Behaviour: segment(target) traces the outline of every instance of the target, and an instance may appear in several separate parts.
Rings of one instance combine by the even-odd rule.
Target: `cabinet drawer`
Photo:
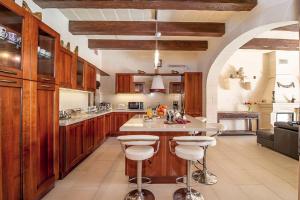
[[[38,89],[45,90],[49,90],[54,91],[55,89],[55,84],[49,84],[40,82],[39,81],[37,85]]]
[[[22,82],[24,82],[20,79],[12,78],[10,77],[0,76],[0,86],[15,87],[22,87]]]
[[[38,80],[39,82],[48,83],[55,83],[55,78],[50,76],[44,75],[39,74],[38,76]]]
[[[3,76],[11,77],[16,78],[22,78],[22,71],[19,69],[7,67],[0,66],[0,75]]]

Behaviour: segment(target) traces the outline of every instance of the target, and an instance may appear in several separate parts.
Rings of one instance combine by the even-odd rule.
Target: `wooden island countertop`
[[[120,135],[154,135],[159,136],[160,140],[160,147],[158,153],[150,159],[143,162],[143,177],[148,177],[152,179],[152,183],[176,183],[176,178],[186,175],[186,161],[179,158],[171,153],[169,147],[169,141],[175,136],[180,136],[189,135],[189,132],[198,131],[198,132],[213,131],[217,132],[221,126],[216,123],[204,123],[190,116],[187,116],[187,119],[191,122],[186,124],[177,124],[169,125],[164,123],[165,118],[159,119],[155,119],[149,122],[145,122],[143,119],[143,115],[137,114],[120,127]],[[137,162],[126,159],[125,162],[125,174],[131,178],[136,176],[136,170]]]

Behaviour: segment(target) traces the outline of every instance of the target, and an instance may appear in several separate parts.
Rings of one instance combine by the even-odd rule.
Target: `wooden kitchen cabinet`
[[[71,79],[75,82],[72,85],[72,87],[76,89],[83,90],[84,88],[84,79],[85,65],[88,63],[85,60],[76,55],[75,56],[74,69],[73,76],[75,76]]]
[[[85,154],[89,154],[93,151],[94,147],[94,139],[96,132],[96,128],[97,118],[92,118],[94,119],[90,119],[84,122],[86,122],[86,129],[84,133],[83,140],[84,150]]]
[[[96,118],[97,122],[96,123],[95,133],[94,142],[94,148],[97,148],[98,147],[104,142],[105,138],[105,118],[102,116],[100,116]]]
[[[85,89],[89,91],[93,91],[93,93],[96,89],[96,70],[94,66],[88,63],[89,64],[85,65]]]
[[[22,109],[22,80],[8,77],[0,76],[0,143],[0,200],[9,200],[22,199],[21,192],[22,188],[21,185],[22,181],[21,170],[21,141],[21,123],[22,115],[21,117]]]
[[[105,116],[104,114],[105,122],[105,133],[104,131],[105,138],[109,137],[109,136],[111,133],[111,125],[112,119],[111,114],[106,114]]]
[[[119,129],[121,126],[127,122],[129,118],[129,114],[126,112],[117,112],[114,114],[115,132],[116,130],[115,134],[118,135],[122,134]]]
[[[62,47],[60,48],[59,65],[59,86],[61,87],[68,88],[72,88],[72,79],[74,79],[72,67],[73,61],[73,53],[70,51]]]
[[[37,170],[36,176],[36,180],[35,185],[37,189],[36,193],[38,198],[42,197],[44,194],[54,187],[55,178],[54,169],[54,122],[56,113],[55,110],[55,84],[50,84],[38,82],[37,86],[37,138],[36,143],[37,141],[36,156],[36,161],[35,166]]]
[[[184,74],[184,106],[186,114],[190,115],[194,117],[202,116],[202,73],[200,72],[187,72],[185,73]]]
[[[2,55],[0,61],[0,76],[5,76],[15,78],[19,78],[34,79],[34,73],[31,68],[30,62],[31,54],[30,55],[31,47],[30,40],[31,34],[31,30],[29,26],[31,21],[30,15],[26,11],[19,7],[12,1],[2,0],[0,3],[0,11],[1,15],[0,20],[0,26],[6,30],[6,33],[10,32],[11,33],[16,34],[16,40],[14,41],[9,40],[8,37],[0,40],[0,55]]]
[[[116,74],[115,87],[115,93],[134,93],[134,86],[133,79],[133,75],[129,74]]]
[[[172,94],[181,94],[183,91],[183,83],[181,82],[170,82],[169,85],[169,93]]]
[[[74,124],[68,126],[60,127],[60,177],[62,178],[68,174],[84,157],[85,156],[84,149],[84,138],[83,138],[85,134],[85,122],[82,122]]]
[[[55,83],[55,79],[57,76],[58,67],[59,63],[60,45],[60,35],[52,29],[37,18],[33,17],[33,22],[31,27],[34,31],[32,38],[32,60],[31,64],[37,67],[37,80],[41,82],[51,83]]]

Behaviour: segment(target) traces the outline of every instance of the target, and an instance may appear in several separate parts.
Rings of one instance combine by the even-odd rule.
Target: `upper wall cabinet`
[[[85,89],[89,91],[95,91],[96,87],[96,68],[92,65],[89,63],[88,62],[86,66],[85,64]]]
[[[203,115],[202,114],[202,73],[200,72],[186,72],[188,73],[184,73],[184,102],[185,112],[190,115],[195,117]]]
[[[134,90],[133,75],[129,74],[116,74],[115,93],[130,93],[134,92]]]
[[[84,75],[85,67],[86,63],[85,60],[77,56],[76,56],[77,58],[75,63],[77,64],[74,65],[75,71],[74,69],[75,73],[75,77],[76,77],[74,81],[74,84],[71,84],[77,89],[83,90],[84,88]]]
[[[0,11],[1,15],[0,20],[0,75],[5,76],[17,78],[21,78],[23,77],[29,79],[31,78],[30,67],[30,52],[30,43],[29,39],[30,33],[29,27],[30,17],[24,10],[14,5],[13,1],[5,1],[3,5],[0,1]]]
[[[72,71],[73,55],[70,51],[62,47],[60,48],[59,63],[59,67],[58,71],[59,71],[58,75],[59,85],[61,87],[67,88],[71,88],[72,87],[72,83],[71,83],[73,78],[72,75]]]
[[[33,55],[36,59],[37,73],[37,80],[41,82],[54,83],[55,81],[57,66],[58,66],[59,46],[60,37],[59,34],[38,19],[33,19],[33,25],[35,31],[36,31],[34,35],[35,39],[33,41],[32,49]]]

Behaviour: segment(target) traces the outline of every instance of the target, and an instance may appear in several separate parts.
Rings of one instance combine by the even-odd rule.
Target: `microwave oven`
[[[143,110],[144,108],[144,102],[128,102],[128,109]]]

